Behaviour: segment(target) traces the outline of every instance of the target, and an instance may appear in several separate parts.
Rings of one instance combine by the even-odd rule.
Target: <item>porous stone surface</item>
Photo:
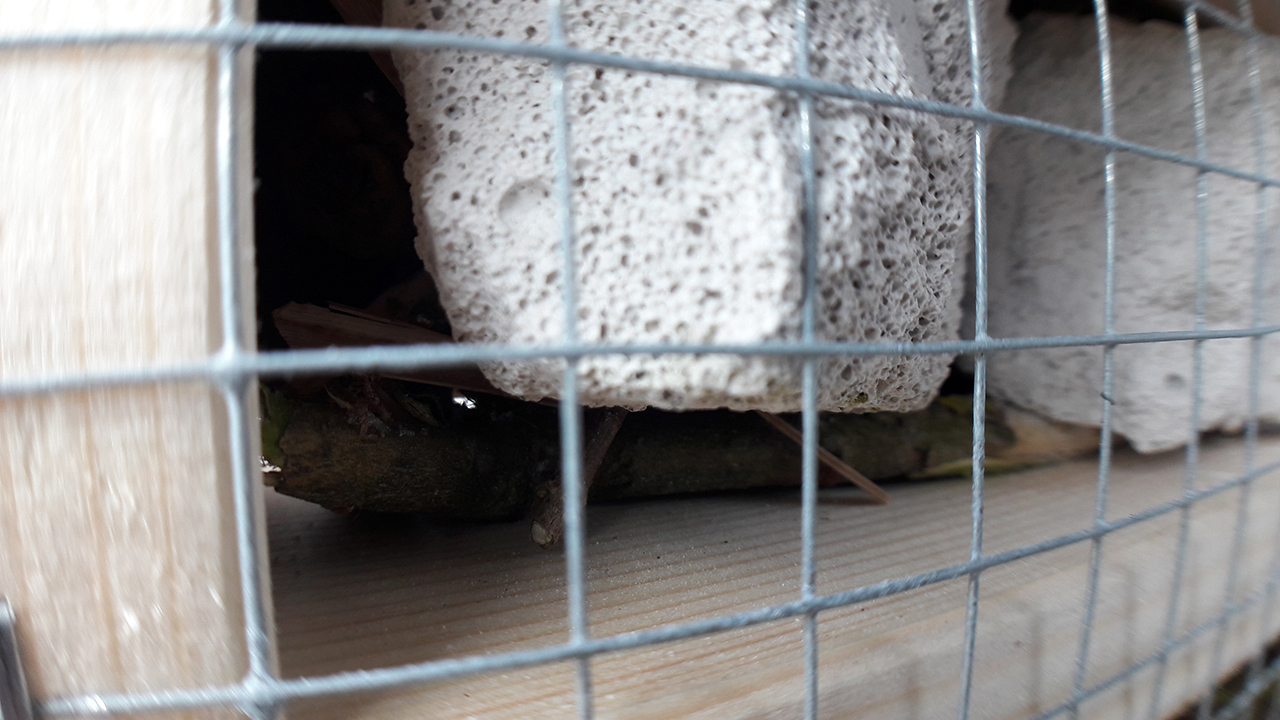
[[[1105,272],[1104,150],[1081,143],[1022,131],[1003,131],[993,138],[990,152],[990,334],[996,337],[1085,335],[1103,332]],[[1196,170],[1187,166],[1120,153],[1116,165],[1115,330],[1121,333],[1194,329],[1198,270]],[[1126,140],[1192,157],[1196,156],[1188,42],[1181,27],[1154,21],[1140,25],[1111,20],[1116,134]],[[1084,130],[1101,131],[1101,112],[1095,24],[1091,17],[1034,16],[1024,21],[1004,110]],[[1139,451],[1158,451],[1183,445],[1192,435],[1193,344],[1185,342],[1119,346],[1115,353],[1114,427]],[[1255,271],[1256,184],[1209,173],[1204,324],[1209,329],[1248,328],[1253,321],[1251,294]],[[1099,424],[1102,410],[1103,350],[1093,347],[991,354],[988,387],[997,396],[1060,421]],[[1256,161],[1245,44],[1225,29],[1204,29],[1200,34],[1205,76],[1209,160],[1218,164],[1254,172]],[[1200,428],[1233,430],[1242,426],[1248,406],[1249,340],[1212,340],[1203,344]],[[1269,171],[1280,156],[1280,55],[1265,45],[1260,52],[1265,148]],[[1274,343],[1265,342],[1259,409],[1265,419],[1280,419],[1280,364]],[[1265,266],[1264,311],[1275,322],[1280,280],[1274,261]],[[1267,234],[1274,242],[1280,225],[1276,193],[1268,192]]]
[[[573,65],[568,73],[572,192],[579,278],[578,334],[584,342],[756,344],[799,339],[802,313],[802,219],[795,101],[771,89]],[[416,197],[419,253],[435,277],[458,340],[479,343],[549,344],[563,338],[560,237],[556,205],[550,67],[541,61],[458,50],[396,54],[406,91],[414,149],[405,168]],[[957,259],[962,258],[971,204],[971,132],[968,123],[917,113],[821,99],[813,120],[820,223],[817,331],[819,339],[849,341],[929,341],[956,337]],[[972,84],[964,0],[819,0],[811,23],[812,73],[820,79],[907,96],[967,105]],[[792,74],[795,66],[792,4],[770,0],[605,0],[568,0],[564,5],[569,43],[583,49],[779,75]],[[799,408],[801,365],[792,358],[708,356],[588,357],[580,363],[582,401],[591,405],[792,410]],[[948,356],[829,359],[821,364],[819,405],[828,410],[911,410],[927,404],[947,372]],[[548,40],[547,7],[537,0],[386,0],[388,24],[537,42]],[[494,385],[530,400],[559,395],[563,363],[549,360],[491,363],[484,368]],[[984,8],[987,103],[997,102],[1006,79],[1014,29],[994,2]]]

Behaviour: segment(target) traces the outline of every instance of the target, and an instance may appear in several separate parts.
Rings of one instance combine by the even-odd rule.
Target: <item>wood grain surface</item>
[[[194,361],[208,356],[220,344],[213,154],[215,61],[207,46],[133,46],[4,51],[0,57],[0,308],[0,378],[13,379]],[[0,400],[0,593],[14,605],[29,683],[35,697],[192,687],[237,681],[246,667],[226,442],[226,413],[219,396],[201,382]],[[195,28],[217,21],[209,0],[71,0],[57,3],[0,2],[0,33],[7,35],[107,29]],[[244,93],[241,120],[247,129],[252,107]],[[251,268],[252,243],[247,233],[244,259]]]
[[[533,546],[522,523],[441,529],[417,522],[343,518],[285,497],[268,498],[282,661],[285,675],[298,676],[548,646],[567,640],[562,556]],[[590,507],[587,538],[591,631],[595,637],[709,618],[799,598],[799,492],[785,491]],[[825,718],[951,718],[959,693],[966,582],[960,579],[820,615],[821,715]],[[795,718],[802,710],[802,640],[799,620],[787,620],[722,634],[596,658],[592,663],[598,718]],[[1024,719],[1069,697],[1084,603],[1090,543],[1083,542],[983,573],[973,697],[974,717]],[[872,505],[852,487],[822,490],[818,529],[819,592],[829,593],[962,563],[969,555],[969,484],[962,480],[893,485],[890,505]],[[1100,682],[1159,648],[1170,592],[1180,513],[1174,512],[1113,534],[1104,541],[1096,625],[1085,686]],[[293,715],[320,718],[562,718],[575,716],[573,666],[560,664],[382,693],[299,703]],[[1091,527],[1097,463],[1079,461],[988,480],[985,550],[997,553]],[[1220,612],[1239,492],[1231,489],[1195,505],[1176,628],[1178,635]],[[1121,451],[1115,461],[1108,518],[1117,519],[1181,496],[1183,453],[1143,456]],[[1280,478],[1273,474],[1253,485],[1238,597],[1256,594],[1275,555]],[[1171,657],[1160,707],[1168,715],[1204,690],[1215,634],[1211,631]],[[1145,718],[1155,672],[1150,668],[1085,704],[1083,718]],[[1278,613],[1263,633],[1258,603],[1230,625],[1221,671],[1226,673],[1277,631]],[[1243,465],[1239,440],[1212,440],[1204,445],[1200,487],[1230,479]],[[1264,440],[1261,461],[1280,460],[1280,438]]]

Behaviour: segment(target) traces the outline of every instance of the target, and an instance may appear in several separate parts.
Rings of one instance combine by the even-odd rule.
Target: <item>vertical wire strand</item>
[[[1190,531],[1190,519],[1193,503],[1189,502],[1180,512],[1178,537],[1169,602],[1164,624],[1160,657],[1148,715],[1149,720],[1157,719],[1179,609]],[[1191,77],[1196,155],[1198,160],[1207,161],[1207,126],[1204,82],[1197,14],[1193,4],[1185,12],[1185,24]],[[1208,179],[1205,171],[1197,171],[1196,271],[1194,312],[1194,330],[1204,330],[1205,320],[1208,254],[1207,243],[1208,203]],[[1201,411],[1203,364],[1203,339],[1193,343],[1190,432],[1186,453],[1183,489],[1184,497],[1190,499],[1194,493],[1199,460],[1199,431]]]
[[[246,394],[256,386],[256,375],[241,375],[223,385],[228,410],[235,493],[237,537],[251,679],[271,679],[271,639],[267,627],[256,518],[256,463],[249,455],[252,424],[246,410]],[[235,129],[237,65],[243,46],[225,45],[218,48],[216,160],[224,356],[232,360],[243,354],[236,196],[238,134]],[[571,639],[579,643],[589,638],[585,587],[581,463],[582,430],[576,379],[578,359],[566,359],[563,402],[560,413],[564,464],[566,569]],[[555,103],[557,179],[565,273],[563,292],[566,344],[576,344],[577,280],[571,198],[570,144],[565,64],[553,63],[552,89]],[[815,538],[817,418],[816,360],[806,357],[803,376],[804,466],[802,534],[802,594],[809,599],[816,592]],[[814,191],[811,114],[812,96],[800,96],[801,165],[805,178],[805,278],[804,341],[813,341],[817,234],[816,195]],[[985,125],[975,131],[975,257],[978,292],[975,331],[986,339]],[[972,558],[981,559],[986,357],[975,358]],[[967,622],[962,719],[968,715],[978,603],[978,574],[971,576]],[[1262,339],[1251,339],[1249,418],[1246,435],[1246,466],[1253,467],[1257,438],[1257,376]],[[807,717],[817,717],[817,651],[816,616],[806,617]],[[1108,294],[1105,312],[1110,322],[1113,215],[1113,153],[1107,154]],[[1207,181],[1202,171],[1199,177],[1199,275],[1206,272]],[[974,106],[982,107],[974,0],[968,0],[974,71]],[[1195,343],[1192,425],[1193,445],[1198,443],[1201,341]],[[582,717],[591,717],[590,663],[582,658],[579,671]],[[1265,190],[1258,188],[1257,256],[1265,259]],[[1260,324],[1263,263],[1258,261],[1254,280],[1254,325]],[[552,0],[552,41],[564,45],[560,1]],[[1203,328],[1204,277],[1197,276],[1196,328]],[[796,0],[805,36],[802,69],[807,72],[807,14],[804,0]],[[1100,469],[1096,518],[1105,513],[1105,471]],[[1104,355],[1104,393],[1111,394],[1111,345]],[[235,0],[220,0],[221,22],[232,22]],[[1196,463],[1189,445],[1186,484],[1194,489]],[[1178,568],[1185,553],[1187,507],[1180,542]],[[1175,579],[1169,622],[1176,617],[1176,597],[1180,583]],[[1103,406],[1104,440],[1110,415],[1109,402]],[[1194,9],[1188,11],[1189,44],[1195,19]],[[256,707],[245,712],[259,718],[268,710]],[[1096,592],[1097,567],[1091,562],[1091,582]],[[1197,116],[1197,144],[1201,139],[1202,118]],[[1246,503],[1247,484],[1242,486],[1241,513]],[[1099,453],[1110,460],[1110,450],[1106,443]],[[1082,641],[1081,658],[1087,658],[1087,641]],[[1203,113],[1202,78],[1198,110]],[[1233,551],[1232,578],[1238,553]],[[1238,521],[1237,536],[1244,534]]]
[[[1246,54],[1252,122],[1254,134],[1255,167],[1265,171],[1267,162],[1265,149],[1266,131],[1263,113],[1261,64],[1259,59],[1260,49],[1252,7],[1250,0],[1237,0],[1237,9],[1242,23],[1256,32],[1247,37]],[[1252,298],[1252,321],[1255,328],[1266,321],[1264,302],[1267,264],[1270,250],[1267,235],[1268,207],[1266,186],[1260,184],[1256,191],[1255,230],[1255,269]],[[1264,338],[1250,338],[1250,369],[1245,439],[1246,469],[1256,468],[1259,424],[1261,374]],[[1266,586],[1260,625],[1264,640],[1269,640],[1268,629],[1271,624],[1280,566],[1280,532],[1277,532],[1269,580]],[[1266,660],[1265,645],[1250,664],[1247,677],[1251,681],[1263,673]],[[1272,710],[1276,720],[1280,720],[1280,701],[1272,699]]]
[[[801,596],[805,601],[816,595],[816,519],[818,455],[817,359],[805,356],[802,374],[802,427]],[[804,291],[802,315],[802,341],[807,344],[815,342],[818,262],[818,217],[812,123],[813,97],[803,93],[798,98],[798,143],[802,178],[803,232],[803,269]],[[810,612],[804,618],[805,693],[804,716],[807,720],[817,720],[819,694],[817,612]],[[795,47],[797,76],[809,78],[811,9],[808,0],[795,0]]]
[[[1280,524],[1277,524],[1272,544],[1272,558],[1267,582],[1264,588],[1260,624],[1261,635],[1264,643],[1270,642],[1273,638],[1272,631],[1273,615],[1277,592],[1280,587]],[[1266,657],[1268,648],[1265,644],[1249,665],[1248,677],[1251,681],[1266,672]],[[1267,720],[1280,720],[1280,686],[1275,690]]]
[[[977,122],[974,131],[973,188],[974,210],[975,306],[975,339],[988,340],[987,313],[988,288],[987,267],[986,168],[985,151],[989,125]],[[985,468],[985,425],[987,357],[979,352],[974,359],[974,379],[972,421],[972,445],[971,562],[982,559]],[[959,720],[968,720],[971,703],[980,591],[980,570],[969,575],[962,667],[961,696],[957,715]],[[978,0],[967,0],[971,70],[971,106],[976,110],[985,110]]]
[[[222,327],[222,354],[232,358],[243,352],[240,273],[238,185],[238,155],[240,139],[236,125],[237,97],[241,81],[237,64],[240,45],[224,43],[217,46],[217,78],[215,148],[215,161],[220,283],[221,283],[220,304]],[[219,26],[228,27],[235,23],[237,0],[219,0]]]
[[[1198,720],[1209,720],[1221,669],[1229,625],[1229,617],[1235,613],[1240,561],[1244,546],[1257,449],[1262,355],[1262,339],[1256,337],[1249,340],[1248,394],[1245,425],[1244,474],[1249,478],[1241,485],[1237,508],[1228,573],[1223,602],[1223,618],[1218,629],[1211,658],[1209,680],[1197,712]],[[1264,319],[1263,303],[1267,256],[1266,237],[1266,188],[1260,184],[1257,189],[1255,211],[1254,270],[1251,294],[1251,320],[1253,327],[1259,327]],[[1261,81],[1256,36],[1251,34],[1246,41],[1246,71],[1248,75],[1255,169],[1266,172],[1265,135],[1262,114]],[[1249,27],[1253,27],[1252,9],[1248,0],[1238,0],[1237,7],[1242,21]],[[1250,677],[1260,671],[1266,652],[1265,644],[1250,667]]]
[[[1273,620],[1272,616],[1278,588],[1280,590],[1280,524],[1277,524],[1272,544],[1272,557],[1268,579],[1262,593],[1263,597],[1260,621],[1260,631],[1264,644],[1250,664],[1247,676],[1251,681],[1266,672],[1266,657],[1268,649],[1267,643],[1274,639],[1271,628]],[[1271,712],[1276,716],[1268,715],[1266,720],[1280,720],[1280,686],[1277,686],[1277,692],[1273,698]],[[1280,662],[1278,657],[1275,662]]]
[[[1098,530],[1105,522],[1112,457],[1113,435],[1113,406],[1115,401],[1114,368],[1115,345],[1105,345],[1103,351],[1103,365],[1099,468],[1095,498],[1094,528]],[[1085,606],[1073,680],[1070,715],[1073,719],[1079,717],[1079,706],[1083,695],[1097,602],[1104,537],[1098,535],[1091,542]],[[1114,304],[1116,249],[1116,159],[1114,151],[1108,151],[1104,163],[1105,251],[1103,326],[1105,335],[1114,334]],[[1107,138],[1114,138],[1114,103],[1111,49],[1106,0],[1095,0],[1095,18],[1098,40],[1102,133]]]
[[[583,644],[589,636],[585,570],[585,526],[582,469],[583,436],[577,384],[578,358],[566,358],[559,409],[561,444],[565,567],[570,643]],[[553,105],[557,202],[562,260],[562,300],[564,307],[564,344],[571,347],[578,343],[577,320],[578,288],[571,172],[571,137],[568,113],[568,84],[566,63],[553,60],[551,89]],[[591,720],[594,714],[594,703],[590,657],[582,657],[577,662],[578,707],[580,720]],[[554,48],[567,46],[561,0],[549,0],[548,8],[551,44]]]
[[[1273,639],[1271,627],[1273,623],[1273,615],[1277,592],[1280,587],[1280,525],[1277,525],[1275,536],[1272,543],[1272,555],[1271,568],[1268,581],[1265,586],[1260,621],[1260,628],[1264,643]],[[1267,648],[1265,644],[1251,663],[1248,672],[1248,676],[1251,680],[1262,674],[1265,670]],[[1268,720],[1280,720],[1280,687],[1272,699],[1272,715],[1268,715]]]
[[[254,430],[245,408],[248,389],[256,386],[256,380],[249,378],[224,386],[222,393],[228,409],[229,427],[229,448],[233,459],[232,471],[236,493],[235,506],[243,602],[245,606],[245,633],[250,669],[243,683],[251,696],[274,680],[272,637],[267,627],[266,594],[261,579],[260,545],[256,530],[259,525],[257,517],[256,484],[252,482],[255,473],[260,472],[255,463],[250,465],[251,434]],[[268,720],[276,716],[277,708],[272,704],[263,704],[250,701],[239,706],[243,713],[255,720]]]
[[[237,545],[248,668],[245,686],[252,691],[274,680],[272,636],[269,629],[266,592],[263,582],[258,494],[262,484],[255,481],[259,465],[250,453],[253,425],[247,411],[247,392],[258,383],[255,375],[238,373],[224,382],[221,388],[227,411]],[[241,135],[237,128],[238,98],[241,88],[240,65],[242,54],[252,51],[241,44],[221,44],[217,51],[217,89],[216,96],[215,161],[222,328],[222,360],[234,361],[244,353],[240,262],[239,209]],[[238,22],[237,0],[219,0],[219,25],[226,27]],[[240,708],[249,717],[264,719],[276,716],[276,707],[251,703]]]

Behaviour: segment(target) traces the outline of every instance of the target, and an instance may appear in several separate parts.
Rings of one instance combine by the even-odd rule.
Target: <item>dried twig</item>
[[[879,503],[884,504],[890,502],[890,496],[879,486],[824,448],[818,447],[818,458],[820,462],[865,491],[872,495]],[[798,444],[802,443],[803,435],[789,423],[772,413],[756,411],[758,415],[780,432]]]
[[[277,329],[291,348],[320,348],[332,346],[355,346],[454,343],[452,337],[409,323],[385,318],[363,311],[338,305],[327,308],[290,302],[272,313]],[[508,396],[492,385],[475,365],[461,365],[456,367],[427,369],[410,372],[380,373],[387,377],[494,395]]]
[[[333,6],[347,25],[379,27],[382,23],[382,5],[378,0],[330,0]],[[372,50],[369,54],[375,63],[403,98],[405,90],[389,51]]]
[[[583,487],[581,497],[585,500],[607,453],[628,414],[626,409],[614,407],[590,411],[586,414],[587,422],[581,468]],[[545,548],[550,548],[558,542],[563,532],[563,480],[561,476],[537,490],[531,532],[531,536],[535,543]]]

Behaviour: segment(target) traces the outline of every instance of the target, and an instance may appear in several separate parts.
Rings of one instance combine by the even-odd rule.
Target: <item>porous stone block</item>
[[[614,343],[761,343],[799,339],[802,313],[802,218],[795,100],[771,89],[574,65],[568,73],[572,192],[579,273],[578,333],[583,341]],[[406,167],[416,198],[419,252],[436,279],[458,340],[480,343],[550,344],[563,338],[560,238],[556,207],[550,66],[541,61],[458,50],[396,54],[405,85],[414,147]],[[971,203],[971,129],[966,122],[844,101],[818,100],[814,120],[820,230],[817,331],[820,340],[923,341],[954,338],[957,330],[957,259],[963,256]],[[811,68],[817,78],[890,93],[967,105],[972,84],[964,0],[824,0],[814,4]],[[779,75],[794,73],[793,11],[775,0],[644,0],[566,1],[568,41],[577,48]],[[793,358],[708,356],[590,357],[580,362],[582,401],[591,405],[796,410],[800,399],[800,363]],[[947,371],[948,356],[828,359],[820,364],[820,407],[831,410],[912,410],[929,402]],[[384,17],[393,25],[534,41],[548,39],[547,7],[536,0],[387,0]],[[496,386],[530,400],[559,395],[563,363],[549,360],[491,363],[483,369]],[[984,4],[988,102],[997,101],[1006,80],[1013,28],[999,3]]]
[[[990,333],[997,337],[1088,335],[1103,332],[1105,262],[1104,149],[1042,134],[1006,129],[993,138],[990,152]],[[1194,329],[1197,279],[1197,208],[1196,169],[1120,152],[1116,169],[1115,330],[1121,333]],[[1154,21],[1140,25],[1111,20],[1116,133],[1125,140],[1195,157],[1192,87],[1187,39],[1180,26]],[[1101,112],[1096,31],[1092,17],[1034,16],[1023,23],[1004,111],[1096,132],[1101,130]],[[1187,442],[1192,432],[1193,345],[1186,342],[1119,346],[1115,355],[1114,428],[1141,452],[1169,449]],[[1252,321],[1257,185],[1211,173],[1208,177],[1207,253],[1204,322],[1208,329],[1248,328]],[[1103,352],[1099,347],[994,353],[989,360],[989,390],[1004,399],[1060,421],[1099,424],[1102,410]],[[1254,171],[1255,149],[1245,43],[1226,29],[1204,29],[1200,34],[1205,76],[1209,160],[1217,164]],[[1248,408],[1249,340],[1210,340],[1203,345],[1201,429],[1240,428]],[[1269,172],[1280,155],[1280,54],[1265,44],[1260,52],[1265,150]],[[1263,418],[1280,419],[1280,366],[1273,342],[1267,341],[1260,399]],[[1272,261],[1265,269],[1264,305],[1275,323],[1280,274]],[[1275,193],[1270,191],[1267,236],[1274,243],[1280,223]]]

